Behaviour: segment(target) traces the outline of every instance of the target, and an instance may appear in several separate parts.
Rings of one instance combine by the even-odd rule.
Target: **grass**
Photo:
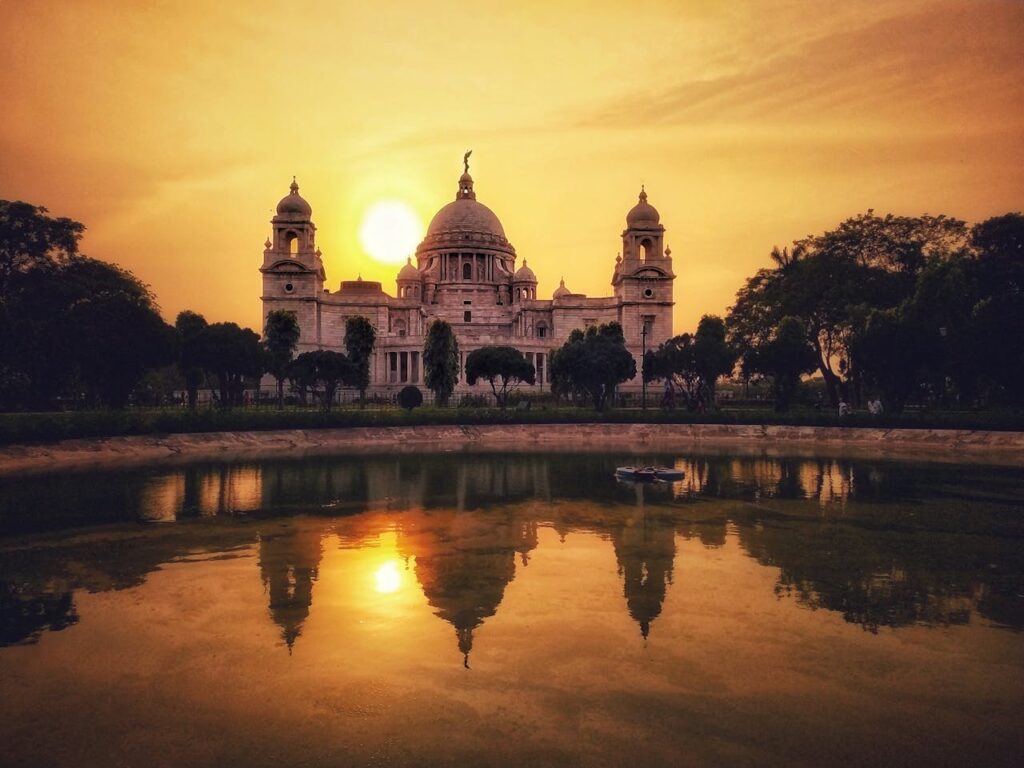
[[[682,411],[663,412],[657,409],[619,408],[600,413],[584,408],[549,405],[528,410],[485,408],[446,408],[424,407],[409,411],[387,407],[363,408],[344,406],[327,413],[314,409],[290,408],[279,411],[269,407],[229,409],[201,408],[193,411],[183,408],[132,408],[121,411],[85,411],[0,414],[0,445],[44,443],[63,439],[155,434],[399,426],[580,423],[764,424],[768,425],[997,430],[1024,431],[1024,411],[914,411],[899,415],[886,414],[876,418],[859,412],[839,420],[833,413],[800,408],[781,415],[766,407],[727,407],[715,413],[699,414]]]

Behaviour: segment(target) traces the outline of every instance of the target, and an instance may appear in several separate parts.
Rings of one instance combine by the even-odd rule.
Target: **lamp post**
[[[642,383],[642,410],[646,411],[646,392],[647,388],[646,373],[644,370],[644,363],[646,355],[646,339],[648,330],[646,320],[642,320],[642,327],[641,331],[642,347],[641,373]]]

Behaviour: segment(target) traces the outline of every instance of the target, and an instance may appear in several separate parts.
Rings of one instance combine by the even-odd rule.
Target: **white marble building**
[[[276,308],[295,312],[301,329],[299,352],[320,349],[343,351],[346,319],[359,315],[366,316],[378,331],[371,373],[371,392],[395,391],[408,383],[423,385],[422,352],[426,329],[435,318],[443,318],[453,326],[463,356],[483,345],[509,345],[520,349],[537,368],[537,385],[522,390],[548,390],[548,360],[551,350],[562,345],[573,329],[617,320],[623,327],[628,346],[640,367],[643,327],[648,350],[671,337],[674,275],[670,250],[664,246],[664,227],[642,188],[638,203],[627,213],[621,253],[612,267],[612,296],[594,298],[572,292],[562,282],[549,299],[538,298],[538,279],[525,258],[517,269],[517,254],[495,213],[478,201],[467,163],[454,200],[436,212],[414,256],[397,274],[395,295],[388,294],[377,281],[343,280],[335,291],[325,287],[327,279],[309,203],[299,195],[299,187],[293,180],[290,193],[279,202],[261,264],[263,317]],[[622,389],[641,388],[639,375]],[[473,391],[462,379],[456,391]]]

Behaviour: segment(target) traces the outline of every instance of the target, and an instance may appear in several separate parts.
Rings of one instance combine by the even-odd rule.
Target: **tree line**
[[[771,265],[747,279],[725,317],[703,316],[695,332],[677,335],[645,354],[639,371],[645,383],[664,382],[666,397],[678,395],[693,408],[714,408],[717,382],[724,377],[769,382],[777,410],[788,409],[808,374],[820,376],[831,404],[879,398],[894,412],[915,400],[973,405],[1022,404],[1024,365],[1024,216],[1014,212],[973,225],[945,216],[896,217],[867,211],[822,234],[809,236],[771,252]],[[243,403],[247,385],[267,372],[277,380],[277,404],[283,404],[286,381],[305,403],[316,397],[328,409],[340,387],[356,389],[365,402],[377,333],[365,317],[348,318],[343,352],[320,350],[296,354],[300,330],[294,313],[270,311],[262,335],[233,323],[210,323],[192,311],[180,312],[173,326],[164,322],[151,289],[127,271],[78,252],[84,226],[27,203],[0,201],[0,406],[4,409],[48,409],[68,403],[122,407],[140,393],[152,371],[171,371],[193,407],[205,386],[224,408]],[[551,392],[604,409],[612,402],[618,386],[638,375],[637,364],[626,347],[621,324],[615,322],[571,332],[564,345],[549,352]],[[535,367],[513,346],[491,346],[473,350],[464,360],[467,383],[487,382],[502,408],[520,383],[535,383]],[[449,323],[437,319],[428,327],[423,350],[424,382],[439,404],[448,403],[461,374],[458,342]]]

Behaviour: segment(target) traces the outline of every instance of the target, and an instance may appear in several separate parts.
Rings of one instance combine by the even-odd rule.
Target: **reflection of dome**
[[[523,264],[515,273],[512,279],[516,282],[531,282],[536,283],[537,279],[535,274],[532,269],[528,267],[526,259],[524,259]]]
[[[407,260],[407,264],[403,266],[398,275],[398,280],[413,280],[417,281],[421,279],[421,275],[418,269],[411,264],[411,256]]]
[[[554,299],[565,297],[571,295],[571,291],[565,286],[564,279],[562,279],[558,288],[554,291],[553,296]]]
[[[276,211],[278,216],[296,216],[308,218],[311,216],[312,210],[308,202],[298,194],[299,187],[293,176],[293,181],[290,187],[290,194],[285,197],[278,203]]]
[[[639,202],[628,213],[626,219],[628,227],[658,226],[660,222],[660,216],[657,210],[647,202],[647,194],[642,186],[639,196]]]
[[[448,232],[489,234],[504,239],[505,235],[503,228],[497,216],[486,206],[469,197],[461,197],[441,208],[431,221],[427,230],[426,238]]]

